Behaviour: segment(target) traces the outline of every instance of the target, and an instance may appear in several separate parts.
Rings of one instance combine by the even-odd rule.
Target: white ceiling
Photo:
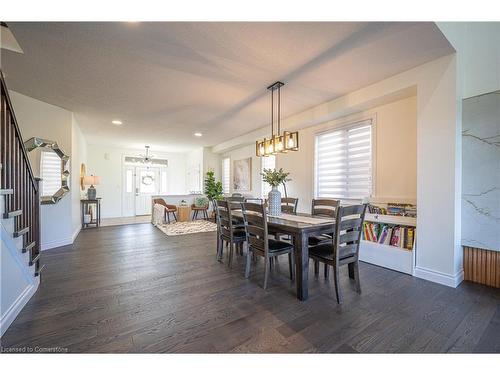
[[[213,145],[269,124],[270,108],[267,86],[278,79],[287,83],[282,90],[283,118],[450,53],[453,49],[434,23],[123,23],[8,23],[25,54],[2,50],[2,68],[7,75],[8,88],[75,112],[78,121],[89,143],[138,148],[150,143],[153,149],[167,151],[185,151],[194,147]],[[115,118],[125,123],[120,128],[110,123]],[[205,136],[195,138],[192,133],[200,131]]]

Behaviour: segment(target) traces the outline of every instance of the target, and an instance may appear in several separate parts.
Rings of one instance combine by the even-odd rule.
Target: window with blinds
[[[226,158],[222,159],[222,177],[223,193],[225,194],[229,194],[230,192],[230,158]]]
[[[358,199],[371,196],[372,192],[372,120],[367,120],[352,124],[342,128],[322,133],[316,136],[315,175],[315,197],[336,198],[349,198]]]
[[[41,154],[41,169],[40,167],[42,181],[41,184],[41,196],[51,196],[57,192],[61,186],[61,159],[55,152],[42,151]]]
[[[261,172],[263,172],[265,168],[266,169],[275,169],[276,160],[275,155],[269,155],[271,156],[261,158]],[[261,193],[263,198],[267,198],[268,194],[271,190],[271,186],[267,183],[263,181],[262,180],[261,187]]]

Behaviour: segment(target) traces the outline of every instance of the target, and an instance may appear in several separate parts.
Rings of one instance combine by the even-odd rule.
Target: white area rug
[[[211,232],[217,230],[217,226],[215,223],[204,220],[194,220],[196,221],[181,222],[177,222],[169,224],[158,224],[157,227],[168,236],[173,236],[189,234],[205,232]]]

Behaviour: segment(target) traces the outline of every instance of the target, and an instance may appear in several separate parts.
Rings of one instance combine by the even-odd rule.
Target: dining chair
[[[228,265],[230,268],[232,265],[233,254],[235,246],[242,252],[243,244],[246,240],[246,234],[244,226],[236,226],[231,212],[232,210],[231,203],[225,200],[219,200],[216,202],[217,216],[217,223],[218,227],[217,232],[217,260],[221,262],[223,255],[224,242],[229,246]]]
[[[159,204],[165,207],[165,218],[169,225],[170,223],[170,214],[172,213],[175,220],[177,221],[177,218],[175,213],[177,212],[177,206],[169,204],[167,204],[163,198],[154,198],[153,201],[153,205],[155,204]]]
[[[296,214],[297,212],[298,198],[284,197],[285,198],[281,198],[281,211],[285,213],[292,214]]]
[[[330,218],[334,219],[336,216],[336,212],[340,204],[340,200],[330,199],[312,199],[311,214],[315,216]],[[324,234],[319,236],[311,236],[308,240],[309,246],[315,246],[323,242],[327,242],[331,240],[333,234]]]
[[[265,261],[265,275],[263,289],[267,288],[268,281],[271,264],[271,259],[283,254],[288,254],[290,278],[294,280],[294,246],[290,243],[269,238],[267,223],[267,216],[265,206],[261,204],[251,203],[242,203],[244,220],[246,231],[248,249],[246,259],[245,278],[249,278],[252,259],[252,254],[259,256],[264,257]]]
[[[366,209],[366,203],[361,205],[343,206],[338,207],[336,211],[335,228],[334,235],[328,243],[322,243],[315,246],[309,247],[309,257],[316,262],[321,262],[328,266],[333,266],[335,289],[338,304],[342,303],[342,296],[339,279],[339,272],[340,266],[348,265],[349,271],[349,277],[355,280],[357,293],[361,293],[360,279],[359,274],[359,249],[362,231],[362,226]],[[315,267],[315,275],[318,276],[318,267]]]
[[[226,197],[225,200],[231,202],[238,202],[240,203],[245,202],[245,197],[241,196],[228,196],[230,197]]]

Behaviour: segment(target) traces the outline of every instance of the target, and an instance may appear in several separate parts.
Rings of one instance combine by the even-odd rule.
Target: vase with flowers
[[[286,187],[285,183],[292,180],[288,177],[290,173],[284,172],[281,167],[279,170],[273,169],[264,169],[261,174],[264,182],[268,183],[272,188],[268,195],[268,211],[270,215],[277,216],[281,216],[281,194],[279,190],[278,191],[278,186],[282,184],[284,186],[285,196],[286,194]]]

